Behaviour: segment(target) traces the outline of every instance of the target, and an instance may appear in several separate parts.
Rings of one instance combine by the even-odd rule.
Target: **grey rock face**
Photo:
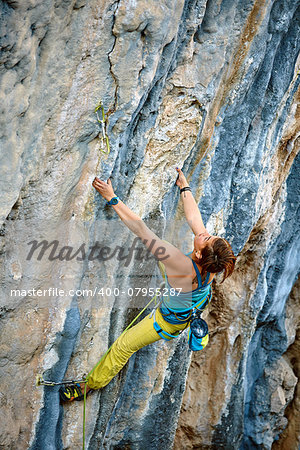
[[[192,236],[182,224],[183,212],[175,182],[177,166],[184,169],[209,231],[228,238],[238,256],[236,271],[223,285],[214,283],[214,298],[206,317],[210,330],[210,343],[203,352],[191,354],[186,343],[186,336],[167,344],[162,341],[140,350],[110,384],[87,400],[86,444],[88,448],[210,449],[298,448],[299,442],[299,286],[295,284],[299,271],[299,46],[299,5],[294,0],[246,1],[231,0],[213,1],[192,0],[136,1],[84,0],[20,2],[8,0],[0,4],[1,192],[1,334],[0,338],[1,384],[1,448],[61,449],[82,447],[82,404],[60,406],[57,387],[35,387],[35,374],[43,372],[45,379],[78,378],[89,371],[124,328],[148,301],[148,296],[135,296],[130,289],[156,287],[161,282],[153,259],[148,261],[111,259],[101,262],[90,253],[95,243],[128,249],[134,238],[94,192],[91,183],[96,174],[105,180],[110,176],[116,193],[161,237],[167,238],[184,250],[191,250]],[[111,150],[109,156],[100,151],[100,130],[93,110],[101,100],[108,115],[107,129]],[[33,241],[45,241],[44,254],[33,250]]]

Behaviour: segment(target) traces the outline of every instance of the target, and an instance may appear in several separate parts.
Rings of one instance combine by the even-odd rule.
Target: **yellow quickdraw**
[[[100,146],[100,150],[105,154],[109,154],[110,152],[110,147],[109,140],[108,136],[106,132],[106,123],[107,115],[105,115],[104,109],[102,104],[100,101],[99,103],[96,107],[94,112],[96,113],[98,123],[101,124],[101,129]],[[100,109],[102,114],[102,118],[99,117],[99,111]],[[105,147],[106,145],[106,149],[105,151]]]

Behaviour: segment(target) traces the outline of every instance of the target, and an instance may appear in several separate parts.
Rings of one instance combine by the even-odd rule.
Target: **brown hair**
[[[235,265],[236,258],[229,243],[225,239],[221,238],[214,239],[213,245],[207,245],[202,251],[202,255],[199,262],[205,272],[218,273],[224,271],[224,274],[222,282],[223,283],[225,279],[231,275],[234,269]]]

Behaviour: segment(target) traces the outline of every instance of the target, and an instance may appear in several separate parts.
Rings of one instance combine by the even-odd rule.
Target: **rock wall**
[[[130,287],[155,288],[161,282],[154,261],[98,261],[87,252],[96,243],[129,247],[134,238],[90,186],[95,174],[103,178],[111,177],[115,192],[161,236],[190,251],[193,238],[182,223],[183,212],[175,182],[175,166],[183,167],[210,232],[226,237],[238,255],[236,272],[223,284],[214,283],[214,299],[206,315],[210,330],[210,343],[203,352],[190,354],[184,336],[172,343],[159,342],[139,351],[124,369],[106,388],[88,398],[86,440],[89,449],[107,448],[296,449],[299,445],[299,284],[295,283],[299,272],[299,60],[299,5],[294,0],[165,0],[161,1],[61,0],[7,0],[1,3],[1,138],[1,324],[0,350],[1,370],[1,429],[0,448],[62,449],[82,447],[82,404],[60,406],[57,387],[35,387],[35,375],[42,372],[47,379],[75,378],[89,371],[114,339],[146,303],[149,297],[131,295]],[[100,150],[99,127],[93,110],[101,99],[108,114],[109,156]],[[29,256],[30,241],[58,241],[57,252],[53,243],[43,257]],[[83,290],[93,291],[104,287],[104,295],[83,295]],[[68,259],[71,248],[81,257]]]

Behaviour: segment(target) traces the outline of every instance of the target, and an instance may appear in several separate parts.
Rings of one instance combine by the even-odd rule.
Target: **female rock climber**
[[[233,273],[236,258],[233,253],[230,244],[224,239],[210,234],[204,226],[200,212],[182,170],[177,168],[178,176],[175,184],[180,188],[186,219],[194,234],[194,248],[192,252],[186,255],[169,242],[162,240],[146,226],[143,220],[128,207],[115,195],[111,181],[105,182],[96,177],[93,182],[93,186],[116,212],[124,223],[134,234],[138,236],[153,255],[157,255],[158,248],[163,247],[167,256],[164,260],[164,265],[159,261],[160,269],[164,270],[166,284],[169,294],[155,311],[155,314],[151,313],[136,325],[129,329],[116,340],[107,354],[89,375],[86,388],[87,393],[107,385],[126,363],[132,354],[141,348],[163,338],[168,340],[180,334],[187,326],[191,318],[191,311],[197,310],[202,312],[209,302],[211,295],[211,283],[216,273],[223,272],[223,281]],[[77,383],[73,385],[60,387],[60,396],[63,401],[83,400],[84,384]],[[204,348],[208,341],[208,329],[205,334],[200,340],[199,349]]]

